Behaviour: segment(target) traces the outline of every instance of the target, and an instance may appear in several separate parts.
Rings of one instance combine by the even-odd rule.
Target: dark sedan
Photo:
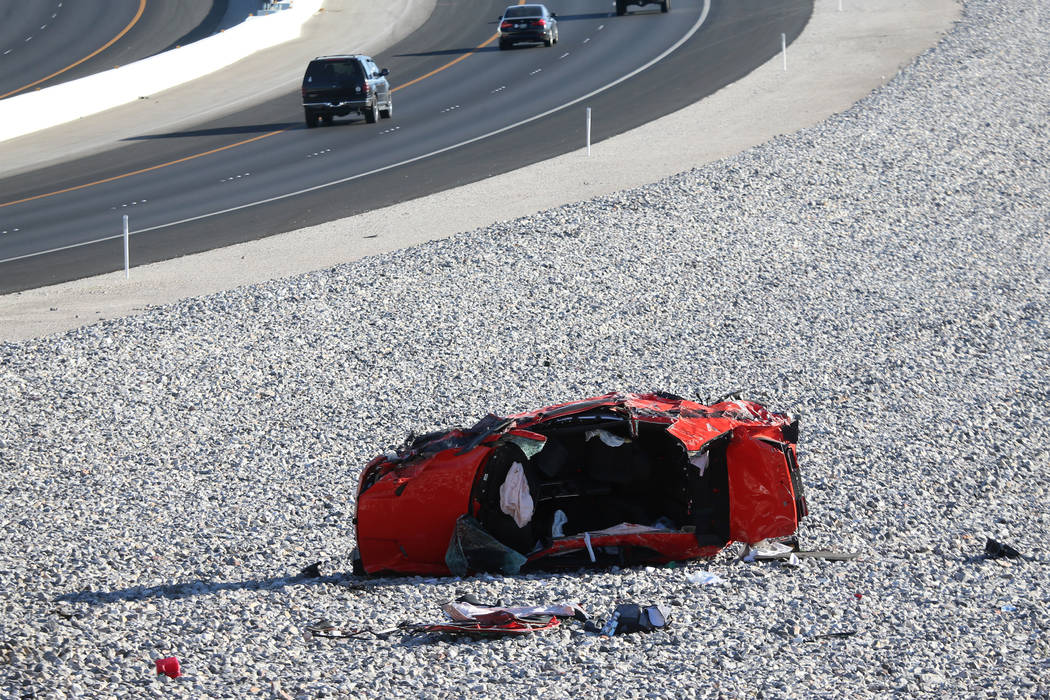
[[[542,43],[549,48],[559,41],[556,14],[549,11],[547,7],[541,4],[527,4],[508,7],[499,20],[499,49],[504,50],[518,43]]]

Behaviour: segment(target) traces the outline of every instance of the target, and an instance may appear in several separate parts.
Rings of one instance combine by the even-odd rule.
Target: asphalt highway
[[[0,99],[24,92],[44,88],[138,60],[209,35],[218,28],[226,10],[228,0],[105,0],[104,6],[97,0],[0,0]]]
[[[119,237],[122,214],[130,216],[136,263],[159,260],[269,235],[366,211],[477,180],[579,148],[584,144],[585,107],[593,108],[593,141],[598,141],[690,104],[747,74],[779,51],[781,32],[789,42],[800,33],[812,11],[812,0],[676,0],[672,12],[641,11],[617,18],[608,0],[574,0],[570,11],[558,6],[561,41],[557,46],[498,51],[493,40],[495,21],[506,3],[483,1],[440,5],[422,28],[375,59],[391,71],[395,107],[393,118],[371,125],[358,118],[341,118],[334,126],[306,130],[297,92],[186,131],[149,135],[109,152],[0,181],[0,294],[110,271],[122,266]]]

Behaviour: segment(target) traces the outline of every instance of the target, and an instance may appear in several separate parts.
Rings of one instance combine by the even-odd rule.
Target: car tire
[[[661,13],[665,13],[669,12],[671,5],[670,0],[664,0],[661,4]]]
[[[372,104],[365,113],[365,118],[367,123],[372,124],[376,123],[378,121],[379,117],[378,103],[374,102]]]
[[[555,28],[554,37],[554,44],[556,44],[559,42],[560,38],[557,28]]]
[[[544,47],[552,47],[554,42],[553,39],[553,33],[549,33],[544,40]]]
[[[385,109],[380,110],[379,114],[381,118],[385,118],[388,119],[392,117],[393,113],[393,102],[391,96],[388,101],[387,105]]]
[[[326,115],[322,115],[321,120],[324,126],[331,126],[333,122],[333,115],[329,114],[324,114]]]
[[[304,110],[305,116],[305,121],[307,128],[315,128],[318,124],[319,116],[311,110],[307,109]]]
[[[617,0],[616,5],[616,12],[617,16],[623,16],[626,11],[626,3],[622,0]]]

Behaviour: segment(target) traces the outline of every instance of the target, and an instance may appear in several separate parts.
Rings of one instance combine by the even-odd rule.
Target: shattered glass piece
[[[446,564],[453,575],[463,577],[471,571],[491,572],[495,571],[507,575],[516,575],[527,561],[526,557],[503,544],[487,533],[473,517],[465,515],[458,519],[445,556]]]
[[[547,440],[536,439],[519,435],[508,433],[505,437],[506,440],[516,445],[525,454],[526,458],[531,459],[543,450]]]

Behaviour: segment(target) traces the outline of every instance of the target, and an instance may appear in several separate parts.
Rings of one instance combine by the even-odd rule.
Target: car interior
[[[530,458],[512,441],[503,441],[492,453],[476,490],[479,505],[478,522],[497,540],[525,555],[548,547],[558,536],[571,537],[628,523],[671,532],[694,532],[700,545],[726,543],[729,532],[728,476],[725,455],[728,436],[708,444],[706,452],[691,459],[681,443],[662,424],[637,421],[633,437],[630,420],[612,413],[604,415],[575,415],[531,426],[529,430],[547,437],[544,447]],[[500,489],[515,462],[522,465],[534,507],[532,518],[521,528],[501,506]]]

